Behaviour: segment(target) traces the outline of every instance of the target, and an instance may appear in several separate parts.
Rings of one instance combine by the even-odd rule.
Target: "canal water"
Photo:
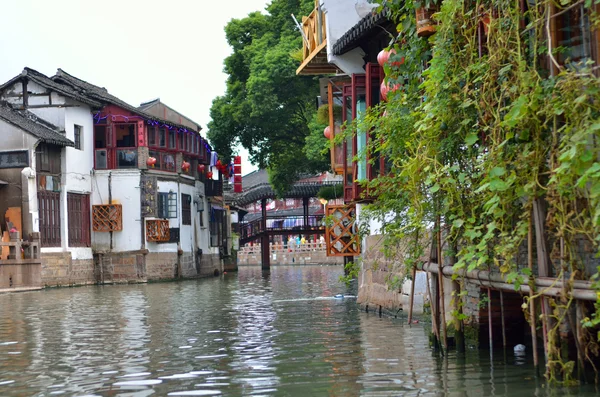
[[[592,387],[561,390],[550,390],[532,370],[530,357],[521,359],[499,353],[491,361],[489,352],[471,351],[461,358],[453,354],[442,360],[428,346],[427,330],[421,323],[409,326],[402,321],[360,311],[352,297],[335,298],[336,294],[353,294],[338,280],[343,268],[332,266],[273,267],[271,274],[263,274],[259,268],[242,268],[239,273],[212,279],[158,284],[67,288],[0,296],[0,396],[213,396],[415,396],[419,395],[496,396],[596,395]]]

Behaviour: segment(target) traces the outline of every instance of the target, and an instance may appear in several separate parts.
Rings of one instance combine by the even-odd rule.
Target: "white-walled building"
[[[222,271],[221,257],[225,254],[226,228],[222,218],[214,215],[222,212],[221,181],[217,172],[212,177],[211,147],[200,135],[200,126],[158,101],[144,104],[139,109],[109,94],[107,90],[79,79],[59,69],[55,76],[49,77],[26,67],[21,74],[0,86],[0,101],[5,103],[4,110],[28,117],[63,140],[60,145],[38,141],[21,132],[23,145],[30,153],[30,175],[27,192],[27,202],[22,211],[23,237],[32,232],[40,232],[42,260],[42,283],[46,285],[64,285],[100,282],[142,282],[148,280],[203,276]],[[210,237],[213,230],[220,231],[215,239]]]

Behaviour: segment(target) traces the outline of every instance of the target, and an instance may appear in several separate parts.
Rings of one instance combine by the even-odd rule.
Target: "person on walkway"
[[[292,252],[294,250],[295,246],[295,241],[293,237],[291,236],[290,235],[288,242],[289,252]]]

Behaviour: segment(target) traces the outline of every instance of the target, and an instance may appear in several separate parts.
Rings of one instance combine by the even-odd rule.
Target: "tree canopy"
[[[319,91],[318,80],[309,76],[297,76],[295,72],[300,63],[294,57],[302,47],[302,39],[290,15],[308,15],[314,6],[313,0],[275,0],[266,8],[267,14],[254,12],[242,19],[232,19],[225,28],[226,38],[234,52],[224,60],[224,71],[228,74],[226,94],[214,99],[210,112],[212,121],[208,125],[208,138],[222,158],[231,158],[235,145],[240,144],[249,151],[251,162],[262,168],[268,169],[272,186],[281,193],[303,173],[322,171],[329,168],[327,156],[315,147],[324,147],[323,128],[316,120],[315,99]]]

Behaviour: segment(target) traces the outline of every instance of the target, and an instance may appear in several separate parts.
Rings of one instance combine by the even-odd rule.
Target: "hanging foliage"
[[[590,15],[591,29],[599,28],[594,2],[564,1],[558,5],[550,1],[527,2],[446,0],[442,3],[415,4],[393,0],[384,2],[397,22],[399,35],[390,55],[392,62],[384,62],[387,86],[398,87],[395,93],[388,92],[387,103],[369,111],[360,129],[371,129],[381,139],[372,139],[369,150],[391,159],[391,172],[371,182],[369,187],[378,198],[366,213],[382,222],[387,245],[395,245],[399,239],[416,239],[426,233],[439,217],[444,228],[447,253],[456,258],[455,269],[484,269],[499,272],[517,287],[532,273],[520,254],[527,241],[530,225],[535,225],[548,245],[552,274],[564,279],[562,297],[550,300],[547,377],[553,381],[573,382],[573,363],[561,357],[558,345],[558,327],[569,320],[568,315],[574,305],[571,280],[590,279],[589,258],[597,256],[600,238],[600,81],[593,73],[591,60],[569,60],[568,50],[547,39],[553,15],[577,6]],[[578,337],[582,356],[590,362],[599,351],[600,304],[595,308],[582,305],[585,327]],[[418,36],[415,8],[435,6],[435,34],[428,38]],[[545,211],[546,217],[536,221],[532,215],[534,206]],[[390,218],[389,213],[402,215]]]

